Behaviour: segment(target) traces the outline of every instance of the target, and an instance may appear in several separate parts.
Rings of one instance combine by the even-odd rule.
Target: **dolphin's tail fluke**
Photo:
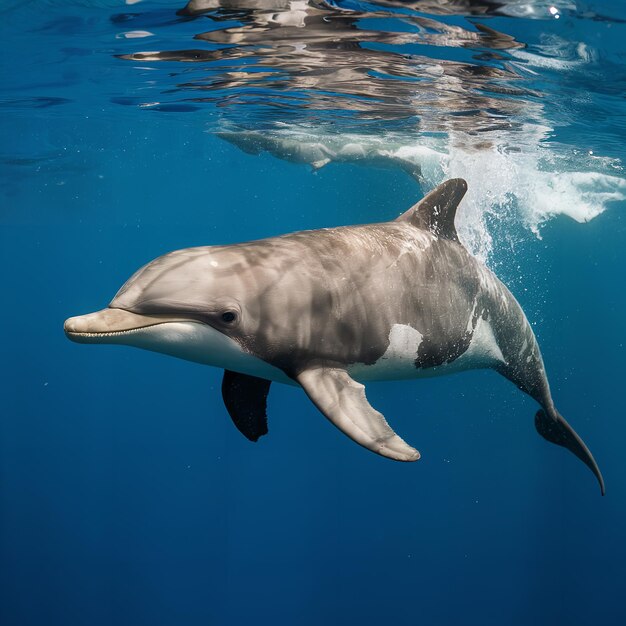
[[[548,441],[567,448],[587,465],[595,475],[599,483],[602,495],[605,494],[604,480],[597,464],[593,456],[583,441],[568,423],[559,413],[555,411],[553,416],[548,415],[546,411],[542,409],[537,412],[535,418],[535,425],[539,434]]]

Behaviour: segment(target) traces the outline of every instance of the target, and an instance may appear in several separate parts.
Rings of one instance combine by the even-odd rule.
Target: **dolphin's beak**
[[[64,330],[67,337],[73,341],[81,343],[106,343],[108,338],[129,333],[137,330],[174,320],[150,316],[139,315],[122,309],[107,308],[100,311],[67,319],[64,324]]]

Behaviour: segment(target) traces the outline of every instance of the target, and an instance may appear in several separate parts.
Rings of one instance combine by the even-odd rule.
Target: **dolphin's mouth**
[[[174,318],[140,315],[121,309],[108,308],[82,316],[71,317],[64,322],[64,330],[66,335],[70,340],[80,343],[97,343],[104,342],[109,338],[120,337],[140,332],[150,327],[173,322],[189,322],[193,320],[182,318]]]

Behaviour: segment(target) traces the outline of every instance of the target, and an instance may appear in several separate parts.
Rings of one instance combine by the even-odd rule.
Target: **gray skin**
[[[379,454],[400,461],[416,461],[420,454],[393,432],[382,415],[368,404],[361,380],[433,376],[471,368],[494,368],[540,404],[535,423],[541,436],[570,450],[592,469],[604,494],[603,478],[589,450],[555,408],[536,338],[519,304],[507,288],[460,243],[454,225],[456,209],[468,187],[462,179],[445,182],[393,222],[299,232],[268,239],[226,246],[199,247],[176,251],[152,261],[129,279],[104,311],[67,320],[64,329],[71,340],[86,343],[124,343],[225,368],[222,396],[237,428],[253,442],[266,432],[266,399],[271,380],[301,385],[311,400],[329,420],[359,444]]]
[[[294,163],[309,164],[315,171],[332,162],[344,162],[384,168],[398,168],[406,172],[419,183],[423,183],[421,163],[440,159],[442,155],[431,149],[423,148],[408,150],[403,153],[399,145],[393,145],[388,136],[382,141],[377,141],[375,137],[361,136],[352,137],[344,135],[320,135],[316,136],[306,132],[268,133],[257,131],[222,131],[215,134],[249,154],[257,155],[267,152],[277,158]]]

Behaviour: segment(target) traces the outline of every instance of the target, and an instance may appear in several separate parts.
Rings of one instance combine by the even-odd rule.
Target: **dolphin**
[[[389,136],[382,138],[364,134],[321,134],[295,126],[267,133],[247,130],[223,130],[216,132],[216,136],[232,144],[248,154],[257,155],[266,152],[277,158],[297,164],[307,164],[316,172],[331,162],[359,164],[363,166],[390,169],[397,168],[405,172],[421,185],[441,172],[446,154],[425,146],[407,146]]]
[[[121,344],[134,346],[225,369],[221,394],[235,426],[252,442],[267,433],[266,400],[272,381],[300,386],[323,415],[355,442],[382,456],[399,461],[416,461],[421,455],[394,432],[383,415],[369,404],[362,382],[435,376],[477,368],[491,368],[504,376],[541,405],[535,417],[536,430],[547,440],[568,449],[589,467],[605,492],[603,477],[589,449],[555,408],[538,343],[521,307],[506,286],[461,244],[455,226],[455,212],[468,187],[462,178],[445,181],[397,219],[388,222],[306,231],[234,245],[196,247],[171,252],[143,266],[125,283],[105,310],[65,320],[64,331],[74,342]]]

